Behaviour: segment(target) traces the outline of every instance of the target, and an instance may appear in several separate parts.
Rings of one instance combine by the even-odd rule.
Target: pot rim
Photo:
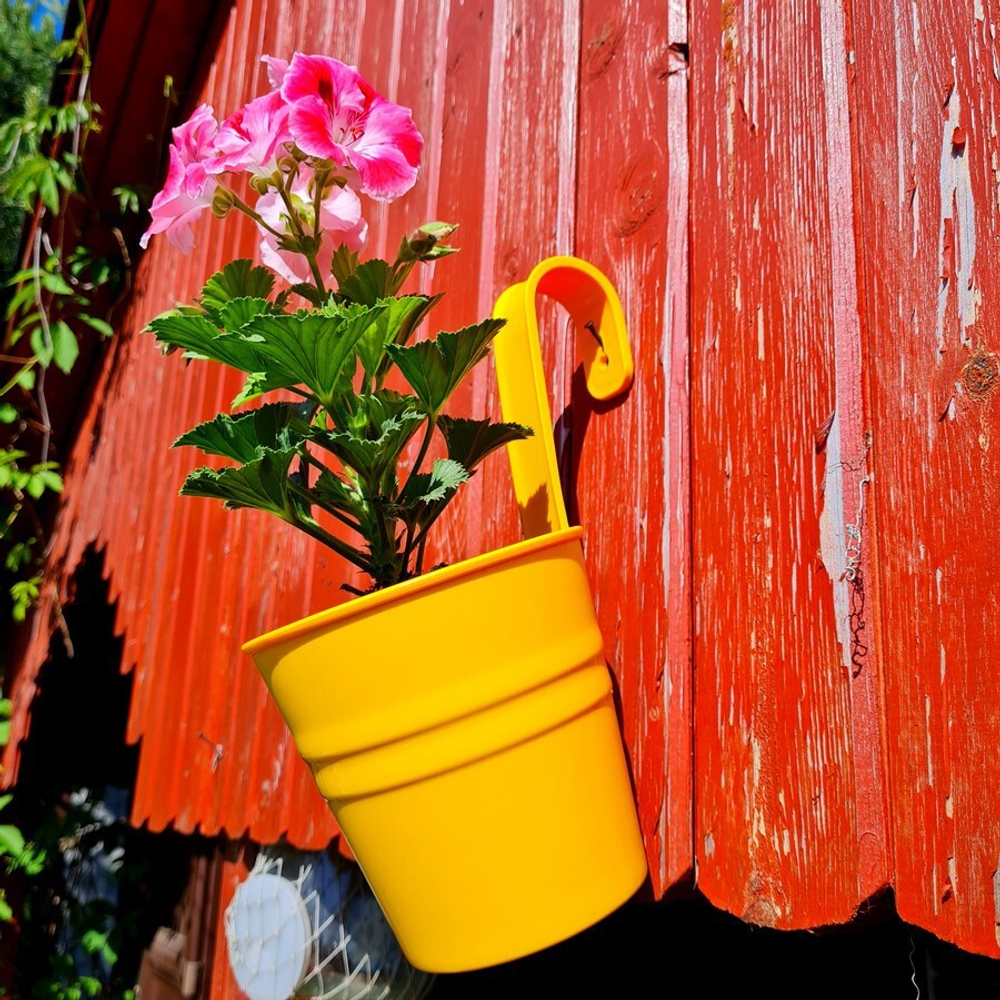
[[[413,596],[442,584],[448,583],[582,537],[583,529],[580,525],[571,527],[521,541],[418,576],[381,590],[353,599],[277,628],[249,640],[242,645],[242,651],[252,656],[278,644],[301,637],[315,630]]]

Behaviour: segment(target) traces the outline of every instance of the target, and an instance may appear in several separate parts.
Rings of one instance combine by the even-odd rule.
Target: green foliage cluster
[[[0,0],[0,129],[12,137],[20,130],[13,122],[32,122],[48,101],[56,58],[56,42],[51,19],[46,18],[37,30],[32,24],[33,7],[22,0]],[[23,208],[8,197],[0,199],[0,282],[6,282],[16,268],[24,216]],[[0,166],[6,172],[38,150],[32,148],[34,136],[28,135],[21,141],[0,143]]]
[[[222,499],[229,508],[247,507],[265,510],[317,538],[370,577],[372,590],[386,587],[422,573],[427,534],[460,488],[488,455],[505,444],[529,436],[532,430],[516,424],[449,416],[442,411],[454,391],[485,357],[503,321],[494,319],[413,343],[413,335],[441,297],[399,294],[404,280],[416,261],[434,259],[453,251],[438,241],[455,227],[432,223],[404,241],[394,263],[376,258],[362,263],[342,246],[334,257],[333,275],[339,287],[331,295],[309,285],[295,288],[313,302],[313,309],[289,309],[287,290],[273,297],[273,273],[246,260],[235,261],[208,280],[197,303],[158,316],[148,326],[169,350],[182,350],[187,358],[220,362],[245,374],[245,384],[233,407],[282,389],[296,401],[271,402],[235,415],[222,414],[188,432],[175,442],[240,463],[235,466],[197,468],[185,481],[181,494]],[[426,464],[435,432],[442,434],[447,456]],[[350,530],[348,539],[331,530],[334,521]],[[401,376],[410,392],[388,387]],[[412,464],[408,460],[410,442],[419,441]]]
[[[86,997],[112,996],[120,1000],[132,1000],[135,992],[115,975],[122,930],[116,925],[111,907],[99,897],[82,902],[61,888],[64,853],[67,845],[81,846],[85,830],[107,838],[109,830],[95,820],[95,800],[88,794],[80,794],[67,801],[65,807],[51,813],[29,837],[17,823],[0,821],[0,867],[4,882],[20,877],[22,887],[16,913],[4,886],[0,884],[0,939],[5,925],[11,927],[17,919],[22,935],[40,936],[45,940],[44,965],[32,979],[30,996],[55,1000],[82,1000]],[[0,749],[9,741],[11,701],[0,698]],[[135,875],[125,864],[120,850],[111,865],[111,875],[120,883]],[[54,927],[62,927],[71,947],[52,947],[51,936]],[[0,814],[13,807],[14,794],[0,794]],[[0,995],[6,995],[6,989],[0,984]],[[83,968],[78,963],[78,957],[83,956]]]
[[[86,136],[97,127],[98,110],[88,92],[90,62],[84,18],[71,38],[56,43],[49,20],[37,36],[30,24],[31,8],[21,0],[0,0],[0,93],[8,101],[0,121],[0,210],[15,220],[18,241],[23,220],[30,211],[39,215],[39,225],[34,229],[26,267],[9,274],[0,295],[5,323],[0,355],[0,572],[5,581],[10,615],[21,621],[40,593],[43,526],[38,507],[47,497],[62,490],[45,389],[46,373],[52,367],[68,374],[76,364],[84,334],[112,335],[107,313],[109,293],[127,267],[127,254],[105,257],[81,243],[69,206],[80,203],[92,214],[81,169]],[[69,97],[62,103],[49,103],[49,86],[56,69]],[[117,192],[124,211],[136,200],[133,192]]]

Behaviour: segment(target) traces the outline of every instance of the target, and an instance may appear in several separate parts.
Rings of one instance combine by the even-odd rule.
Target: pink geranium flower
[[[322,56],[308,56],[296,53],[281,80],[281,95],[290,106],[289,127],[296,143],[305,153],[356,169],[364,193],[382,200],[390,200],[408,191],[415,182],[423,141],[408,109],[390,102],[375,92],[356,70],[333,58]]]
[[[277,157],[284,151],[285,144],[293,140],[288,125],[289,109],[279,92],[273,92],[252,101],[225,120],[219,129],[214,146],[218,155],[207,164],[208,173],[216,174],[224,171],[247,172],[260,176],[268,176],[275,170]]]
[[[169,241],[184,253],[189,253],[193,247],[193,235],[190,228],[195,218],[212,203],[217,183],[206,168],[215,155],[214,142],[219,129],[211,107],[204,104],[198,108],[187,122],[173,130],[173,142],[169,149],[169,169],[164,187],[155,197],[150,208],[151,224],[140,240],[140,245],[145,249],[151,236],[164,232]]]
[[[317,259],[321,273],[328,274],[334,253],[337,247],[345,243],[352,252],[361,252],[367,238],[367,222],[362,218],[360,198],[352,188],[334,186],[320,205],[320,232],[322,240]],[[312,281],[312,273],[307,259],[303,254],[279,248],[279,237],[259,226],[263,237],[260,248],[262,262],[292,284]],[[271,191],[259,198],[255,207],[257,212],[266,223],[281,234],[288,234],[290,229],[284,203],[277,191]],[[300,174],[292,186],[291,195],[299,215],[311,229],[313,215],[311,182],[313,173],[305,168],[300,168]]]

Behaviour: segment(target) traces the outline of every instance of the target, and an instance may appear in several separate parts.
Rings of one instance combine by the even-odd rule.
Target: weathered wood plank
[[[924,0],[891,6],[859,0],[853,4],[859,167],[865,353],[872,413],[875,516],[880,539],[879,566],[897,906],[902,917],[970,950],[1000,956],[1000,789],[998,683],[1000,663],[996,581],[1000,568],[994,519],[1000,472],[994,452],[1000,427],[998,345],[998,202],[1000,51],[996,39],[1000,11],[995,3],[938,4]]]
[[[623,300],[637,374],[631,393],[609,405],[596,405],[580,379],[574,381],[572,441],[576,513],[587,530],[585,549],[608,655],[618,681],[624,728],[646,843],[654,895],[658,895],[692,868],[690,590],[688,567],[689,481],[687,463],[688,410],[687,335],[687,93],[686,22],[683,4],[672,4],[669,21],[647,4],[614,0],[586,0],[582,13],[576,253],[605,270]]]
[[[695,618],[695,837],[699,884],[711,900],[751,921],[787,928],[844,921],[886,878],[884,816],[877,810],[880,767],[877,742],[854,741],[853,730],[877,727],[876,706],[862,697],[851,665],[849,551],[854,510],[843,506],[865,452],[857,414],[856,312],[853,305],[850,241],[833,228],[849,223],[850,159],[841,108],[826,102],[844,92],[842,44],[826,7],[764,3],[744,6],[723,2],[695,6],[692,27],[692,439]]]

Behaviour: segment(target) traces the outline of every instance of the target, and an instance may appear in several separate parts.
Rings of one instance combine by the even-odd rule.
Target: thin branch
[[[33,260],[35,299],[47,351],[51,357],[53,345],[51,333],[45,308],[42,299],[40,277],[41,229],[35,231]],[[47,462],[51,435],[51,423],[44,389],[45,367],[43,364],[36,385],[36,391],[43,427],[43,431],[40,452],[40,462]]]

